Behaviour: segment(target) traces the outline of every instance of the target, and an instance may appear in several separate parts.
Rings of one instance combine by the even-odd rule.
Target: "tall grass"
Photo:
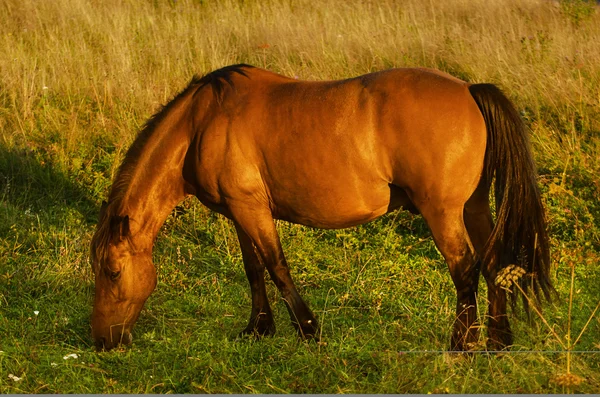
[[[421,66],[441,69],[471,82],[491,82],[500,85],[519,108],[531,131],[548,216],[559,301],[545,312],[549,325],[560,338],[587,329],[578,347],[598,351],[600,322],[588,316],[598,304],[600,247],[600,13],[594,3],[582,0],[453,0],[449,1],[243,0],[99,1],[91,0],[1,0],[0,9],[0,319],[0,392],[107,392],[519,392],[568,391],[564,383],[552,381],[566,366],[564,355],[552,353],[473,358],[456,362],[435,354],[398,354],[406,350],[442,350],[447,347],[455,297],[448,273],[421,219],[405,213],[392,214],[372,224],[345,231],[320,231],[282,223],[278,225],[296,279],[324,326],[323,345],[297,344],[282,305],[277,305],[278,336],[261,342],[237,341],[231,336],[247,322],[249,297],[236,238],[228,222],[187,200],[178,215],[169,218],[158,239],[154,258],[160,274],[158,290],[148,303],[136,331],[136,342],[131,350],[98,355],[91,351],[88,328],[93,282],[87,258],[89,240],[99,208],[124,153],[145,120],[187,84],[193,74],[203,74],[228,64],[247,63],[301,79],[340,79],[387,68]],[[543,323],[513,317],[518,348],[551,351],[561,347]],[[585,380],[574,390],[586,392],[600,389],[599,354],[577,354],[567,365]],[[571,268],[575,277],[571,306],[565,302],[570,295]],[[75,350],[81,356],[78,361],[61,359]],[[269,296],[276,301],[278,294],[270,285]],[[483,294],[480,311],[486,316]],[[23,378],[15,382],[7,373]]]
[[[391,67],[425,66],[442,69],[473,82],[492,82],[502,85],[534,121],[534,131],[543,136],[543,148],[554,152],[544,160],[556,166],[580,148],[589,131],[598,131],[598,98],[600,50],[600,16],[596,13],[585,14],[585,7],[593,7],[582,1],[569,1],[580,8],[568,8],[560,3],[543,0],[517,1],[484,0],[439,2],[354,1],[328,0],[316,3],[309,1],[275,1],[261,2],[239,1],[105,1],[59,0],[51,2],[25,1],[3,1],[0,51],[0,63],[5,115],[3,140],[23,144],[35,137],[46,143],[47,132],[39,139],[41,127],[60,137],[60,156],[67,157],[81,144],[101,134],[128,145],[140,122],[186,83],[194,73],[202,74],[228,64],[245,62],[304,79],[337,79]],[[597,145],[584,145],[591,159],[599,158]]]

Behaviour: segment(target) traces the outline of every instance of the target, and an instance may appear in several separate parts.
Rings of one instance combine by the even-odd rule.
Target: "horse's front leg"
[[[280,292],[289,312],[292,323],[301,337],[308,339],[318,337],[318,325],[316,319],[299,294],[290,275],[288,267],[281,245],[270,209],[243,204],[238,206],[232,205],[230,209],[237,226],[249,239],[255,248],[258,256],[262,261]],[[256,281],[257,297],[257,310],[261,310],[261,296],[263,296],[266,303],[266,295],[264,291],[264,284],[261,271],[255,272],[256,266],[252,264],[249,277],[251,284]]]
[[[252,298],[252,308],[249,323],[241,334],[260,336],[269,335],[273,335],[276,329],[272,313],[267,296],[264,275],[265,267],[257,254],[255,247],[250,238],[238,224],[235,224],[243,258],[244,268],[250,285]]]

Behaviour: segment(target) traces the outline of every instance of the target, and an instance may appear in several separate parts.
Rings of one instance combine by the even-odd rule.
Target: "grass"
[[[600,389],[600,322],[597,315],[586,325],[600,297],[600,13],[592,2],[573,0],[402,2],[277,0],[261,1],[110,1],[60,0],[49,2],[5,0],[0,8],[0,91],[0,393],[338,393],[518,393],[593,392]],[[278,328],[276,336],[258,341],[235,338],[249,318],[250,296],[234,231],[229,223],[190,199],[167,220],[157,239],[153,258],[159,272],[159,286],[147,303],[135,329],[133,348],[98,354],[92,350],[89,322],[94,284],[88,259],[89,243],[99,210],[122,156],[145,120],[196,74],[240,61],[304,79],[344,78],[391,67],[422,66],[438,68],[473,82],[492,82],[501,86],[516,103],[531,131],[551,237],[554,281],[560,297],[542,312],[546,323],[534,315],[530,322],[518,311],[511,315],[517,351],[537,352],[455,358],[438,352],[448,347],[456,297],[449,274],[421,217],[398,211],[359,228],[323,231],[279,222],[282,242],[301,292],[322,323],[322,344],[299,342],[273,284],[268,287]],[[586,328],[575,349],[568,359],[554,333],[570,344]],[[568,371],[583,379],[579,385],[569,384],[560,376]],[[485,316],[485,284],[481,284],[480,313]]]

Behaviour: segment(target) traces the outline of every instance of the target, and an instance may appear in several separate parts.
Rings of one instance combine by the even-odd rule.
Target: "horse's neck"
[[[129,172],[129,181],[121,196],[119,215],[123,216],[128,215],[130,224],[131,233],[143,245],[152,244],[160,228],[171,211],[186,195],[185,187],[186,183],[182,176],[183,163],[192,138],[192,129],[190,124],[182,114],[176,114],[168,116],[160,122],[145,143],[136,162]]]

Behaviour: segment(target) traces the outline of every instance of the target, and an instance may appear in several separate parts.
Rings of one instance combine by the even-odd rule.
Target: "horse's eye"
[[[112,281],[116,281],[119,277],[121,272],[119,271],[112,271],[110,274],[110,278]]]

